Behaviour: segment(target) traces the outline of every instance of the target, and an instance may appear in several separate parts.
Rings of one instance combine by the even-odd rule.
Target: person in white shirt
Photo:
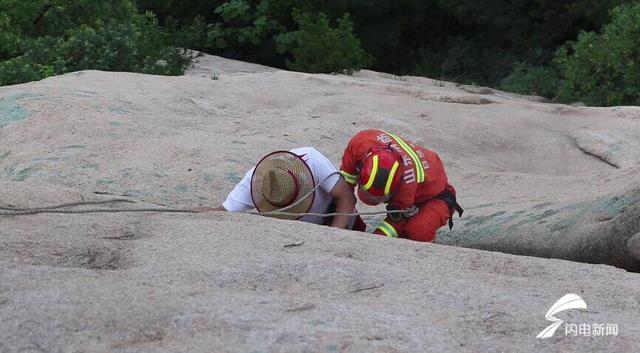
[[[288,206],[292,207],[283,211],[296,214],[307,213],[352,213],[356,211],[352,207],[355,197],[350,187],[338,173],[336,168],[326,157],[313,147],[293,148],[289,151],[279,151],[273,152],[264,157],[255,167],[251,168],[229,194],[221,206],[212,210],[224,210],[232,212],[243,212],[256,208],[260,213],[279,210]],[[302,221],[318,224],[326,224],[334,227],[365,231],[366,225],[359,216],[338,216],[330,218],[312,215],[292,216],[286,216],[274,214],[274,217],[289,219],[298,219]],[[319,183],[323,183],[313,192],[310,191]]]

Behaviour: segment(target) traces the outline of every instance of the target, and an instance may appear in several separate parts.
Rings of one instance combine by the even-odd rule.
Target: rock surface
[[[362,71],[353,76],[301,74],[203,55],[185,77],[167,77],[88,71],[74,73],[26,84],[0,88],[0,207],[37,207],[66,202],[126,198],[147,207],[217,205],[250,166],[268,151],[314,145],[337,165],[346,142],[358,130],[374,127],[388,129],[440,153],[466,212],[451,231],[442,228],[434,245],[247,215],[216,213],[190,214],[154,213],[45,214],[29,216],[0,216],[0,352],[368,352],[637,351],[639,339],[640,277],[626,270],[640,271],[640,185],[639,168],[640,107],[590,108],[550,104],[489,89],[457,86],[439,81]],[[557,316],[570,323],[617,323],[620,334],[601,337],[566,337],[562,326],[553,338],[541,340],[534,337],[550,323],[543,317],[553,303],[568,292],[584,298],[589,309],[568,311]],[[606,264],[600,265],[572,262],[559,259]]]

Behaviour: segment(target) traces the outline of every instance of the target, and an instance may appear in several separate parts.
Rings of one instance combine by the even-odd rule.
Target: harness
[[[444,191],[437,195],[434,199],[438,199],[442,200],[447,203],[449,209],[450,217],[448,223],[450,231],[453,226],[453,218],[454,212],[458,212],[460,218],[464,211],[463,209],[457,202],[455,194],[449,190],[445,189]]]
[[[450,190],[445,190],[432,199],[438,199],[444,201],[447,205],[449,209],[449,213],[450,217],[448,223],[450,231],[453,226],[453,216],[455,212],[458,212],[460,218],[464,211],[462,207],[458,204],[456,200],[456,196]],[[387,215],[393,222],[398,222],[404,219],[408,219],[418,213],[419,209],[416,205],[414,205],[400,213],[390,213]],[[387,211],[397,212],[399,210],[397,207],[390,205],[386,206]]]

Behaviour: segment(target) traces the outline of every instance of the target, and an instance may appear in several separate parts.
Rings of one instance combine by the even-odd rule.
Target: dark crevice
[[[597,154],[591,152],[587,150],[582,147],[574,140],[576,147],[582,152],[586,155],[593,157],[603,162],[616,169],[621,169],[619,166],[614,163],[611,162],[605,158]]]

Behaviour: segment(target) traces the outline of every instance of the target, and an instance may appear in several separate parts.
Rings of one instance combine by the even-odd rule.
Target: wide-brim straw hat
[[[251,196],[256,209],[261,213],[275,211],[296,203],[293,207],[282,212],[299,214],[308,212],[313,203],[315,193],[311,192],[316,185],[311,170],[307,164],[300,156],[288,151],[275,151],[262,158],[256,166],[251,178]],[[270,216],[285,219],[298,219],[304,215],[287,216],[276,214]]]

